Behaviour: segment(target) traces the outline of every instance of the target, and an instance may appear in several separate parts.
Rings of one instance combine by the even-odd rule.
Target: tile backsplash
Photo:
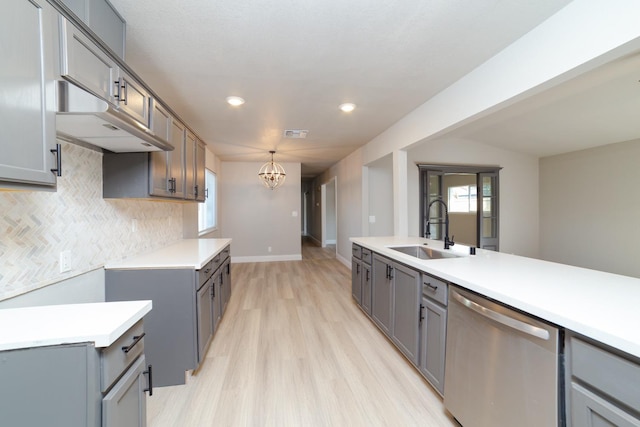
[[[139,200],[110,200],[102,198],[102,153],[73,144],[61,142],[63,149],[63,176],[58,179],[57,192],[36,191],[14,192],[0,192],[0,300],[6,299],[99,268],[109,261],[121,259],[156,249],[181,239],[183,230],[183,209],[180,203]],[[70,251],[70,261],[71,271],[60,274],[59,259],[61,251]]]

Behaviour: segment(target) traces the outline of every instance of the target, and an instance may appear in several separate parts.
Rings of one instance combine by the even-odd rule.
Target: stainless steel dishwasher
[[[449,295],[444,392],[444,405],[463,427],[550,427],[558,425],[559,413],[558,383],[559,379],[559,333],[557,328],[467,291],[450,286]]]

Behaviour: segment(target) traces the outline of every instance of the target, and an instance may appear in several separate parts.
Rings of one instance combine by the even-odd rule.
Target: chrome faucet
[[[449,220],[448,209],[446,203],[440,198],[438,198],[429,203],[427,210],[427,214],[425,232],[425,238],[428,238],[430,235],[430,219],[429,215],[430,215],[431,206],[435,203],[441,203],[444,208],[445,216],[445,220],[444,222],[445,226],[444,249],[448,249],[456,243],[453,240],[454,235],[449,240]],[[442,224],[442,222],[440,221],[434,224]]]

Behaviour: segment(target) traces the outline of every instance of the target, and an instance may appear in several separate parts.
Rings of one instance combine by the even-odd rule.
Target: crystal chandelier
[[[271,161],[264,164],[260,169],[258,175],[261,182],[268,188],[272,190],[278,187],[284,183],[286,176],[284,168],[280,164],[273,162],[273,156],[275,153],[275,151],[270,151],[271,155]]]

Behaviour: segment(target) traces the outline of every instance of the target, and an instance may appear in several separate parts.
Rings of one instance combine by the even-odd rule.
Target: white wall
[[[335,244],[337,236],[336,199],[336,180],[332,178],[325,186],[326,190],[325,223],[326,227],[325,234],[326,244]]]
[[[540,159],[540,201],[541,255],[543,259],[631,276],[640,277],[640,265],[638,259],[640,236],[640,198],[638,192],[640,181],[640,169],[637,164],[640,157],[640,140],[636,140]]]
[[[393,164],[393,157],[389,155],[367,165],[368,179],[368,205],[365,214],[369,223],[369,236],[389,236],[394,235],[394,219]],[[370,216],[375,217],[375,223],[370,222]]]
[[[223,237],[232,239],[232,258],[234,262],[269,261],[301,259],[300,212],[301,200],[301,169],[299,163],[281,163],[287,174],[286,182],[280,187],[274,190],[267,189],[259,182],[257,174],[263,163],[245,162],[222,162],[218,186],[220,193],[220,231]],[[293,211],[298,216],[292,216]]]

